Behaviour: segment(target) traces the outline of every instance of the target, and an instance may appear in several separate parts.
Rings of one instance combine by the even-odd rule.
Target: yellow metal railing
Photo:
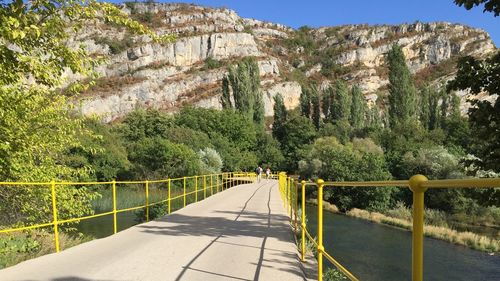
[[[305,254],[306,250],[305,245],[306,237],[313,243],[317,250],[318,276],[318,280],[322,281],[323,277],[323,256],[329,261],[347,277],[351,280],[359,280],[350,272],[325,251],[323,241],[323,188],[328,187],[409,187],[413,194],[413,201],[412,214],[413,218],[412,237],[412,281],[423,281],[423,255],[424,225],[424,194],[427,189],[432,188],[491,188],[500,187],[500,179],[468,179],[446,180],[428,180],[424,175],[416,175],[405,181],[382,181],[360,182],[324,182],[321,178],[315,183],[308,183],[305,181],[301,181],[301,222],[300,226],[301,234],[301,260],[305,262]],[[279,173],[279,187],[280,193],[295,230],[297,231],[296,216],[298,210],[297,205],[298,184],[294,184],[294,179],[288,176],[284,173]],[[317,227],[317,237],[315,240],[307,229],[305,221],[306,214],[305,201],[305,192],[307,186],[317,186],[317,206],[318,210]],[[295,217],[291,218],[293,212]]]
[[[0,188],[10,186],[27,187],[50,188],[51,199],[52,221],[50,222],[5,229],[0,229],[0,234],[35,229],[53,226],[55,248],[56,252],[60,252],[59,233],[59,227],[61,224],[86,220],[99,217],[113,215],[113,233],[117,233],[117,214],[124,212],[141,209],[145,209],[146,222],[150,220],[150,207],[164,203],[167,205],[166,213],[170,214],[172,210],[172,201],[182,199],[182,206],[184,207],[188,204],[187,200],[187,196],[194,195],[194,202],[198,202],[199,193],[203,193],[203,199],[207,198],[207,190],[211,195],[243,183],[255,181],[255,173],[220,173],[207,175],[191,176],[187,177],[157,180],[133,181],[88,182],[0,182]],[[105,212],[79,217],[61,219],[58,217],[57,196],[57,188],[61,186],[98,186],[111,187],[112,197],[112,211]],[[138,184],[144,186],[145,204],[121,209],[117,208],[117,194],[119,190],[116,185],[125,185],[127,184]],[[149,194],[151,184],[161,184],[166,185],[167,190],[167,194],[166,198],[155,202],[151,202]],[[182,188],[182,192],[173,193],[171,189],[176,181]],[[187,180],[194,180],[194,186],[188,186]]]

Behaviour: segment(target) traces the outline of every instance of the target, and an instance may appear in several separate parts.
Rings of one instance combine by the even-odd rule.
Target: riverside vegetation
[[[414,174],[421,173],[432,179],[478,177],[498,177],[500,170],[500,141],[497,134],[500,124],[500,98],[493,103],[473,101],[478,108],[471,108],[466,117],[460,114],[460,101],[453,91],[467,88],[474,93],[499,94],[500,80],[492,78],[499,71],[500,53],[482,61],[468,57],[459,60],[457,77],[445,87],[437,88],[430,86],[416,87],[400,46],[394,45],[387,57],[389,80],[388,93],[380,93],[378,103],[367,105],[358,86],[349,88],[342,79],[328,86],[302,79],[302,92],[299,109],[286,110],[281,94],[275,97],[274,116],[271,130],[266,124],[262,108],[262,93],[256,60],[252,58],[241,60],[229,67],[227,76],[222,80],[222,111],[187,107],[174,114],[156,110],[138,109],[112,124],[102,124],[95,120],[77,115],[57,89],[63,86],[65,69],[95,78],[92,71],[102,58],[90,57],[84,49],[72,50],[66,44],[69,26],[63,17],[64,13],[73,20],[76,29],[91,19],[125,26],[141,34],[146,34],[159,42],[172,40],[172,36],[158,37],[140,24],[129,19],[112,5],[90,1],[87,5],[45,0],[38,6],[24,7],[22,1],[0,4],[0,40],[12,43],[26,51],[24,56],[4,45],[0,46],[0,53],[12,59],[0,61],[0,181],[99,181],[171,178],[224,171],[252,171],[259,164],[298,175],[303,179],[318,179],[341,181],[407,179]],[[500,193],[499,188],[484,190],[474,189],[432,190],[425,192],[426,207],[464,223],[479,223],[499,229]],[[2,187],[0,191],[0,229],[29,225],[51,220],[50,199],[41,189]],[[336,188],[325,190],[324,198],[345,213],[356,208],[390,215],[393,209],[411,205],[411,193],[408,189],[374,188],[370,189]],[[50,228],[0,235],[0,265],[5,266],[52,251]],[[82,187],[58,188],[57,195],[61,205],[60,216],[64,218],[88,215],[110,207],[109,191]],[[74,224],[61,226],[64,248],[88,240],[77,232]],[[130,191],[118,192],[119,200],[133,204],[143,201],[131,198],[138,188],[129,187]],[[72,85],[68,90],[76,96],[96,80],[89,79]],[[308,43],[299,36],[288,43],[298,47]],[[497,247],[480,246],[483,250],[498,251],[498,238],[490,237]],[[342,67],[337,65],[328,70],[337,72],[334,77],[342,73]],[[484,243],[464,242],[468,246]],[[39,19],[48,23],[39,27]],[[307,196],[316,198],[311,191]],[[471,221],[475,217],[482,220]]]

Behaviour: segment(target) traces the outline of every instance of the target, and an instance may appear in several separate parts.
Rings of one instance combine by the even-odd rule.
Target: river
[[[361,280],[375,280],[394,281],[411,280],[411,232],[363,220],[324,211],[324,240],[325,250]],[[500,256],[494,256],[478,251],[469,249],[465,247],[426,237],[424,243],[424,279],[435,281],[461,280],[468,281],[476,280],[481,281],[500,281]],[[311,234],[315,236],[317,221],[317,206],[308,205],[306,213]],[[328,266],[332,266],[327,261]]]

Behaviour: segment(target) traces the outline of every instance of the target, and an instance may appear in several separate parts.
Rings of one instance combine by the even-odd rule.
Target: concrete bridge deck
[[[0,280],[77,280],[81,281],[100,280],[282,280],[290,281],[306,280],[298,255],[292,232],[278,189],[278,182],[274,180],[262,180],[261,183],[239,185],[201,201],[190,205],[163,218],[135,226],[109,237],[88,242],[61,252],[40,257],[0,271]]]

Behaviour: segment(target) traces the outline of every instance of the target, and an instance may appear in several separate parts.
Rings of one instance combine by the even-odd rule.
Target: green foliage
[[[414,118],[416,113],[417,102],[416,91],[412,77],[406,63],[404,55],[400,46],[395,44],[389,52],[388,55],[389,77],[389,120],[391,128],[393,128],[399,123],[404,123]]]
[[[221,157],[217,151],[211,148],[206,148],[198,151],[198,155],[200,159],[200,169],[202,174],[216,174],[221,172],[223,166],[223,162]]]
[[[129,154],[129,158],[134,164],[132,176],[137,179],[146,179],[173,178],[182,176],[199,174],[200,168],[199,157],[192,149],[182,144],[175,144],[167,140],[157,137],[151,137],[142,139],[130,145]]]
[[[320,94],[316,86],[312,84],[311,89],[311,108],[312,110],[311,115],[311,119],[314,125],[318,130],[321,124],[321,111]]]
[[[495,17],[499,15],[500,15],[500,4],[498,1],[494,0],[454,0],[455,4],[459,6],[463,6],[468,10],[469,10],[476,6],[480,6],[484,4],[484,7],[483,12],[493,12]]]
[[[151,36],[154,41],[168,41],[174,38],[170,36],[159,37],[137,22],[131,20],[113,4],[91,1],[73,1],[43,0],[26,3],[22,1],[0,2],[0,50],[0,178],[5,181],[34,181],[73,180],[88,177],[90,169],[88,164],[81,158],[74,161],[65,161],[65,155],[69,149],[78,149],[84,151],[92,151],[81,142],[82,136],[90,134],[82,119],[71,115],[73,109],[66,98],[53,90],[62,86],[67,71],[86,77],[95,78],[94,67],[102,61],[101,57],[93,58],[85,50],[84,45],[72,49],[68,43],[69,37],[68,30],[76,33],[90,20],[102,21],[126,27],[137,33]],[[49,207],[51,199],[46,189],[27,188],[3,188],[0,192],[0,211],[3,215],[0,219],[2,223],[29,223],[52,220],[52,213]],[[60,218],[76,217],[93,213],[88,204],[97,195],[85,188],[67,187],[59,187],[57,191]],[[68,92],[75,93],[89,86],[83,83],[73,83]],[[67,165],[80,161],[82,165]]]
[[[468,111],[470,129],[474,134],[471,143],[471,151],[482,160],[475,163],[486,170],[491,169],[497,172],[500,172],[500,133],[500,99],[498,98],[491,103],[487,101],[469,100],[473,106]],[[457,75],[455,79],[449,83],[448,90],[468,89],[473,94],[484,92],[491,96],[500,94],[500,79],[498,79],[498,73],[500,73],[500,52],[498,52],[490,58],[483,60],[477,60],[472,57],[468,57],[462,58],[459,62]]]
[[[316,42],[310,32],[311,28],[307,26],[302,26],[292,34],[292,36],[284,41],[285,45],[289,48],[303,48],[305,53],[308,54],[312,53],[316,48]]]
[[[286,166],[289,171],[296,171],[298,167],[298,162],[301,158],[300,154],[302,149],[313,141],[316,135],[316,129],[308,118],[300,115],[296,112],[290,112],[288,120],[283,124],[284,138],[279,140],[281,148],[286,160]]]
[[[364,127],[366,118],[367,107],[366,102],[360,88],[354,85],[351,91],[351,96],[352,100],[350,114],[349,121],[351,125],[354,129],[360,129]]]
[[[279,142],[275,139],[269,134],[263,131],[260,131],[257,137],[257,145],[255,149],[255,153],[258,159],[258,163],[264,166],[269,166],[272,170],[277,171],[280,169],[285,168],[283,165],[285,159],[282,152],[279,147]]]
[[[132,142],[140,140],[147,137],[164,136],[169,135],[169,130],[174,126],[174,119],[171,117],[157,110],[152,110],[138,109],[128,114],[122,124],[120,124],[119,129],[125,140]]]
[[[92,135],[82,135],[80,139],[84,147],[88,147],[91,149],[84,149],[76,147],[70,149],[69,152],[62,157],[62,163],[75,169],[88,167],[89,171],[88,175],[81,176],[77,179],[80,181],[112,181],[126,176],[131,165],[128,159],[127,151],[120,136],[117,132],[111,131],[109,127],[101,124],[94,120],[86,120],[86,127],[91,130]]]
[[[264,122],[264,107],[262,93],[260,86],[260,76],[258,64],[254,58],[246,58],[238,62],[237,66],[229,68],[229,74],[223,78],[223,93],[221,101],[223,108],[228,109],[233,107],[250,120],[253,120],[258,126],[263,126]],[[230,96],[231,92],[234,100],[234,105],[231,103]]]
[[[301,86],[300,103],[300,108],[302,116],[304,116],[308,118],[310,118],[312,110],[311,105],[311,90],[310,88],[303,85]]]
[[[112,54],[119,54],[124,51],[132,47],[134,44],[132,37],[128,36],[125,38],[121,40],[116,39],[112,39],[108,37],[102,37],[96,36],[98,37],[93,38],[95,43],[97,44],[106,45],[108,46],[111,53]]]
[[[210,57],[209,57],[204,61],[206,69],[216,69],[221,67],[224,65],[221,62],[221,61],[214,59]]]
[[[351,113],[351,106],[352,98],[349,93],[348,88],[345,82],[338,80],[335,84],[334,92],[334,96],[332,101],[330,110],[331,114],[332,120],[336,121],[339,120],[349,120]]]
[[[179,126],[190,128],[197,131],[200,131],[208,135],[211,139],[217,135],[226,138],[231,141],[243,150],[250,150],[255,146],[256,140],[256,133],[254,125],[251,120],[240,114],[231,110],[226,110],[220,111],[213,109],[208,109],[185,107],[181,111],[175,118],[175,123]],[[217,147],[216,150],[221,152]]]
[[[300,174],[302,178],[321,178],[325,180],[338,181],[357,181],[386,180],[392,178],[387,169],[383,155],[378,152],[373,153],[373,148],[362,148],[362,142],[357,142],[356,146],[350,143],[343,145],[338,142],[336,138],[332,137],[318,138],[312,146],[306,157],[300,163]],[[340,210],[345,211],[354,208],[363,208],[377,210],[388,208],[391,199],[392,189],[386,188],[369,188],[365,189],[355,188],[335,188],[325,190],[325,199],[333,203],[338,206]],[[365,143],[373,147],[373,142],[364,142]]]
[[[288,115],[286,108],[284,104],[283,98],[281,94],[278,94],[274,96],[274,106],[273,104],[274,116],[273,120],[272,133],[273,137],[279,140],[285,138],[285,135],[283,129],[283,124],[286,122]]]
[[[431,130],[438,128],[440,125],[440,120],[438,110],[438,103],[439,99],[442,95],[434,89],[429,87],[425,87],[420,91],[420,95],[419,118],[421,123],[424,128]]]
[[[209,137],[205,132],[194,130],[190,128],[184,127],[175,126],[168,129],[168,133],[162,137],[164,137],[174,143],[178,143],[183,144],[189,147],[195,151],[202,150],[206,148],[212,148],[213,146]]]
[[[463,177],[463,167],[460,165],[458,157],[448,152],[444,147],[439,146],[437,147],[428,147],[422,148],[414,152],[407,152],[403,157],[404,170],[407,172],[406,179],[416,174],[421,174],[425,175],[430,179],[442,179],[459,178]]]
[[[328,281],[338,281],[349,280],[340,270],[333,268],[328,268],[324,273],[323,280]]]

